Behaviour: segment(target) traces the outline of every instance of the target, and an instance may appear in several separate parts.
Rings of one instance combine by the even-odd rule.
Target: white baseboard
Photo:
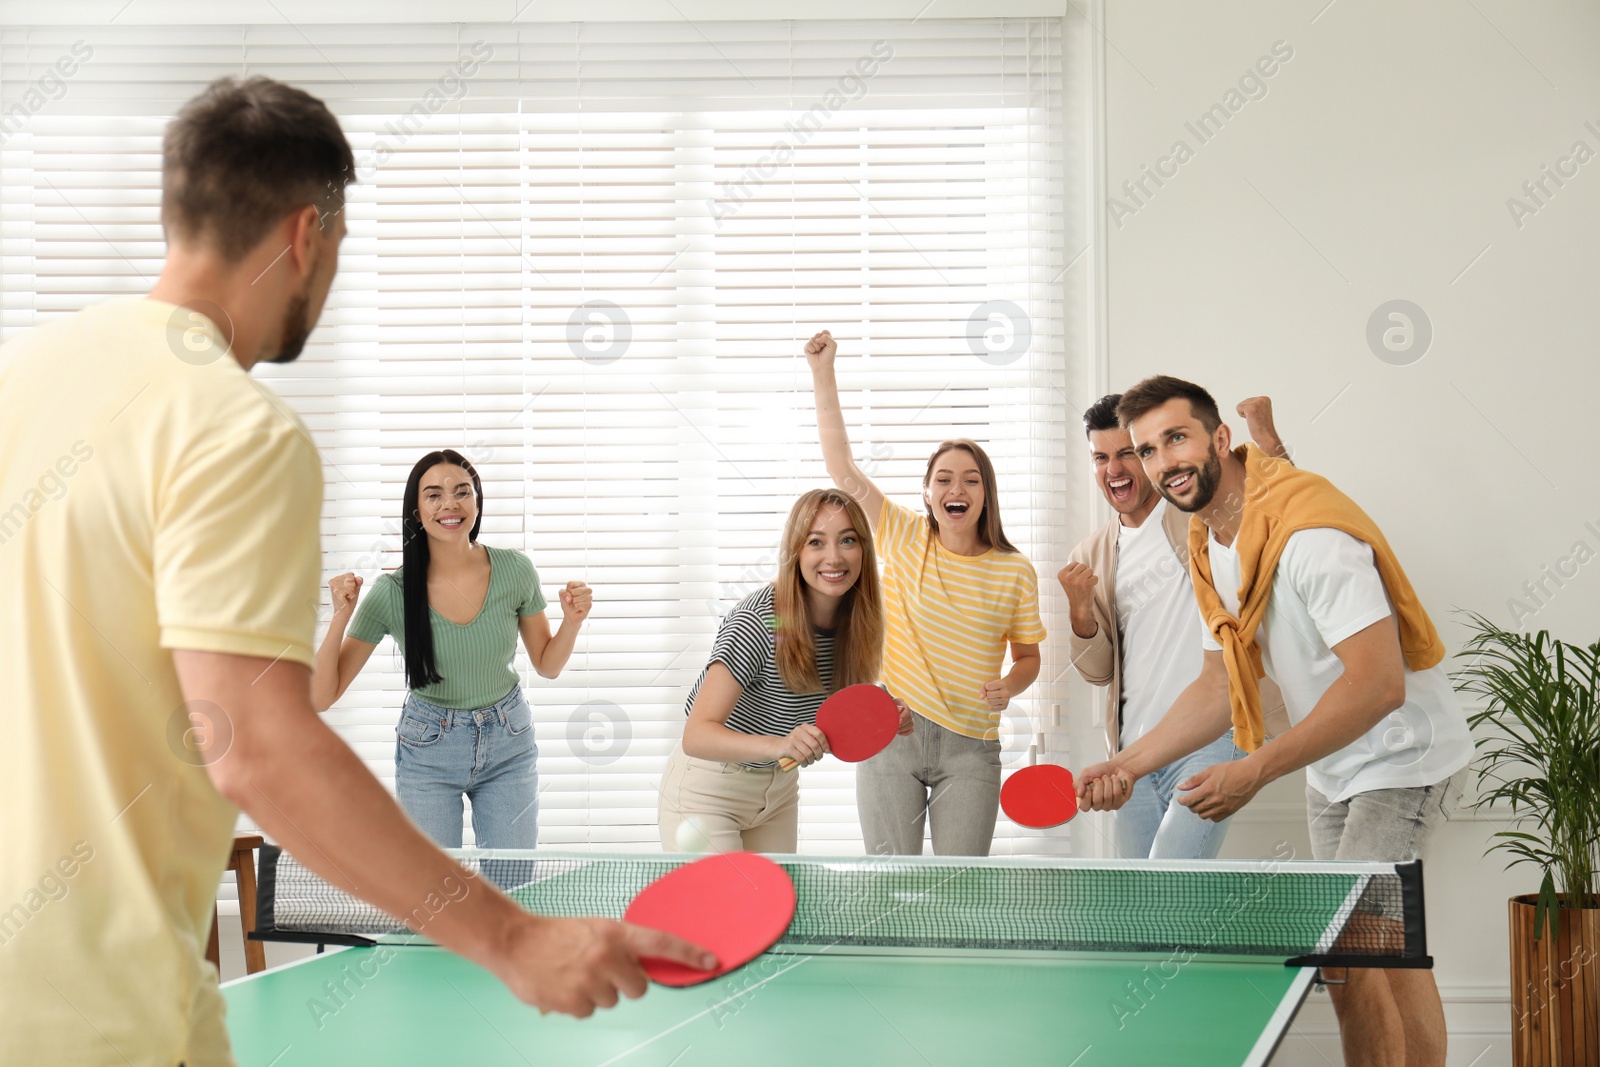
[[[1458,984],[1440,987],[1440,995],[1445,1011],[1448,1031],[1453,1036],[1483,1038],[1497,1037],[1510,1040],[1512,1021],[1508,986]],[[1310,1036],[1337,1036],[1338,1029],[1331,1003],[1327,995],[1314,987],[1293,1027],[1294,1031]]]
[[[1511,1060],[1511,1020],[1508,987],[1485,984],[1454,984],[1441,988],[1448,1036],[1447,1067],[1509,1067]],[[1313,989],[1272,1062],[1273,1067],[1328,1067],[1342,1062],[1337,1022],[1327,994]]]

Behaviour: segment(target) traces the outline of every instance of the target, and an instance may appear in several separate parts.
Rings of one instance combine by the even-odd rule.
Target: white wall
[[[1463,635],[1450,610],[1470,607],[1510,625],[1513,597],[1538,610],[1525,621],[1574,641],[1600,639],[1600,561],[1584,564],[1542,607],[1522,590],[1583,544],[1600,555],[1600,475],[1589,440],[1599,332],[1600,157],[1586,165],[1518,228],[1506,201],[1582,141],[1600,153],[1600,74],[1590,55],[1600,29],[1600,10],[1580,0],[1521,5],[1511,0],[1284,0],[1197,4],[1176,0],[1102,0],[1059,3],[1079,67],[1104,32],[1106,187],[1135,212],[1106,222],[1104,241],[1063,277],[1070,307],[1087,301],[1094,265],[1104,257],[1103,364],[1068,368],[1085,386],[1080,402],[1159,370],[1205,382],[1226,405],[1259,391],[1271,394],[1298,462],[1331,477],[1380,521],[1453,648]],[[1495,824],[1467,817],[1444,827],[1428,860],[1430,936],[1451,1025],[1453,1067],[1509,1063],[1504,898],[1535,888],[1535,876],[1481,855]],[[1281,841],[1309,856],[1299,781],[1271,787],[1234,824],[1225,856],[1269,856]],[[1435,334],[1426,355],[1404,367],[1380,362],[1365,341],[1367,319],[1382,302],[1407,298],[1425,310]],[[1220,133],[1203,145],[1186,128],[1280,40],[1294,51]],[[1340,1062],[1327,998],[1314,996],[1276,1062],[1293,1067]],[[1120,191],[1182,138],[1195,155],[1140,205]],[[799,16],[816,6],[681,2],[690,17]],[[1034,1],[944,0],[928,16],[1045,13]],[[1095,696],[1084,689],[1068,711],[1078,752],[1093,752]],[[236,925],[224,918],[224,974],[238,974]],[[1073,823],[1075,847],[1092,854],[1099,836],[1092,818]],[[1079,169],[1069,166],[1068,229],[1078,233]],[[890,3],[848,5],[856,13],[917,15],[923,0],[889,12]],[[185,5],[169,0],[128,13],[153,18]],[[0,0],[0,20],[29,18],[26,6]],[[1087,503],[1088,466],[1066,492]],[[1038,560],[1047,593],[1061,560]],[[275,964],[304,950],[269,945]],[[1073,343],[1095,324],[1072,323]],[[419,4],[408,19],[440,10]]]
[[[1106,218],[1108,382],[1118,389],[1149,373],[1169,372],[1207,384],[1227,408],[1245,395],[1269,393],[1297,463],[1327,475],[1379,521],[1452,649],[1464,634],[1450,612],[1461,607],[1586,643],[1600,638],[1600,561],[1563,565],[1570,576],[1535,603],[1522,588],[1576,551],[1600,556],[1600,471],[1594,443],[1600,325],[1600,156],[1585,164],[1534,213],[1514,221],[1506,201],[1582,142],[1600,154],[1600,68],[1593,59],[1600,9],[1579,0],[1524,5],[1505,0],[1309,0],[1196,4],[1174,0],[1105,0],[1106,190],[1136,210]],[[1536,875],[1481,855],[1495,824],[1466,817],[1443,828],[1427,861],[1429,933],[1452,1032],[1451,1065],[1509,1063],[1505,897],[1537,888]],[[1279,783],[1233,829],[1228,855],[1267,855],[1278,840],[1307,848],[1298,783]],[[1409,366],[1381,362],[1365,340],[1369,315],[1393,298],[1415,302],[1433,324],[1431,348]],[[1280,40],[1294,53],[1207,144],[1186,128]],[[1315,997],[1277,1063],[1339,1062],[1331,1012]],[[1183,139],[1195,155],[1139,205],[1120,190]],[[1512,597],[1536,613],[1514,619]]]

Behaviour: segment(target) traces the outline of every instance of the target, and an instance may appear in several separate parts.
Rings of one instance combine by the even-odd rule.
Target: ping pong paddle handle
[[[798,763],[790,757],[785,756],[780,758],[778,762],[779,769],[783,771],[791,771],[797,767]]]

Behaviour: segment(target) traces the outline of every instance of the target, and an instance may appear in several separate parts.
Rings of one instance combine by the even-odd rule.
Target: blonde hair
[[[811,490],[795,501],[787,520],[780,549],[779,572],[773,584],[776,624],[777,668],[786,688],[795,693],[817,693],[825,690],[817,668],[814,634],[805,600],[805,582],[800,569],[800,553],[819,511],[825,506],[837,506],[845,512],[863,548],[858,580],[842,597],[836,619],[834,669],[827,692],[835,692],[851,684],[876,682],[881,672],[885,625],[876,554],[871,530],[861,506],[850,496],[835,488]]]

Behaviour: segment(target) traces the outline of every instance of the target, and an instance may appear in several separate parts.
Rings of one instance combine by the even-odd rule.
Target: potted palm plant
[[[1509,855],[1508,867],[1531,863],[1543,873],[1539,892],[1509,901],[1514,1063],[1518,1066],[1600,1064],[1600,817],[1600,641],[1585,647],[1554,639],[1547,631],[1530,634],[1504,630],[1475,612],[1469,616],[1473,635],[1458,657],[1468,663],[1454,675],[1456,688],[1478,704],[1470,719],[1475,737],[1480,808],[1492,805],[1508,816],[1512,827],[1497,832],[1489,849]]]

